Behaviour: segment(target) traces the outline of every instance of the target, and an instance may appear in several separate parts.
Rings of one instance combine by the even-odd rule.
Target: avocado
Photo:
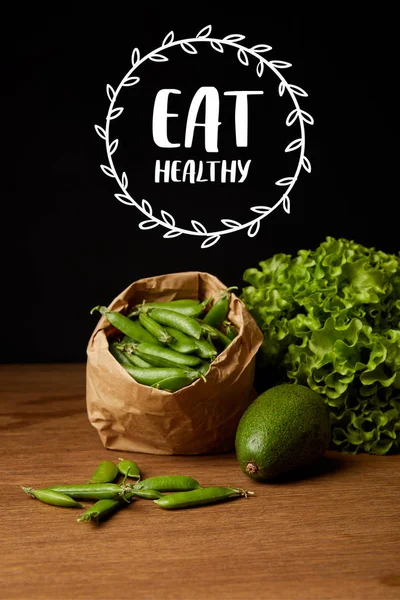
[[[236,434],[235,446],[237,458],[243,472],[253,479],[260,481],[266,481],[274,478],[281,474],[307,465],[323,455],[328,448],[330,441],[330,422],[328,408],[319,394],[304,386],[296,384],[280,384],[269,389],[256,398],[241,417]]]

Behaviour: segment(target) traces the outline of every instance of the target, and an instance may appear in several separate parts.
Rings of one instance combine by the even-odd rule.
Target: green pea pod
[[[149,489],[156,490],[160,492],[167,491],[181,491],[197,489],[201,487],[198,481],[197,481],[191,477],[180,475],[172,475],[168,476],[156,476],[141,481],[133,486],[132,491]]]
[[[126,353],[125,353],[117,347],[118,343],[119,342],[114,342],[109,345],[109,350],[110,352],[114,357],[122,366],[127,364],[131,364],[131,362],[129,358]]]
[[[192,368],[201,363],[201,357],[180,353],[169,348],[162,348],[148,344],[142,343],[134,346],[133,351],[144,360],[155,366],[168,366],[185,368],[190,367]],[[129,353],[130,348],[128,348]]]
[[[133,321],[119,312],[113,311],[104,306],[96,306],[91,310],[91,314],[97,310],[117,329],[122,333],[139,342],[144,341],[162,345],[154,336],[149,337],[150,335],[137,321]]]
[[[207,487],[190,491],[164,495],[159,499],[154,501],[159,507],[166,509],[174,509],[187,508],[201,505],[205,505],[228,500],[235,497],[253,495],[253,493],[237,488],[213,487]]]
[[[146,314],[140,312],[139,316],[139,320],[142,326],[150,333],[160,342],[164,344],[172,341],[172,337],[163,326]]]
[[[154,500],[162,497],[161,493],[154,489],[144,489],[142,490],[132,490],[126,494],[126,499],[129,500],[135,497],[146,499]]]
[[[125,335],[122,339],[122,343],[151,343],[155,345],[166,346],[158,340],[151,334],[140,324],[139,320],[135,320],[133,323],[136,329],[136,338],[130,337]]]
[[[122,343],[115,342],[109,347],[110,351],[119,363],[123,366],[132,366],[132,365],[143,368],[147,368],[151,366],[151,365],[139,357],[133,354],[129,354],[122,349],[126,346]],[[136,344],[138,342],[132,342]]]
[[[23,491],[28,494],[32,497],[37,499],[44,503],[55,506],[63,507],[76,508],[83,508],[83,505],[77,502],[71,497],[63,493],[52,490],[46,489],[35,489],[26,487],[22,487]]]
[[[150,368],[152,365],[141,358],[137,355],[136,354],[127,355],[129,356],[129,361],[131,365],[141,368]]]
[[[203,335],[209,336],[213,341],[224,349],[229,346],[232,340],[220,330],[208,324],[203,321],[199,320],[198,322],[202,329]]]
[[[186,354],[195,352],[197,348],[196,343],[198,341],[191,337],[172,327],[166,326],[165,328],[172,337],[172,341],[168,343],[169,347],[174,350],[181,353]]]
[[[126,371],[139,383],[143,385],[153,386],[160,381],[173,377],[188,377],[193,381],[203,375],[200,372],[191,370],[171,367],[160,367],[142,368],[125,366]]]
[[[59,485],[51,486],[46,490],[50,490],[63,493],[75,499],[97,500],[104,499],[111,499],[119,497],[122,497],[128,488],[113,483],[93,484],[81,484]]]
[[[200,339],[202,332],[199,323],[193,318],[167,309],[159,308],[154,308],[149,310],[150,317],[161,324],[173,327],[186,334],[196,339]]]
[[[147,303],[147,302],[137,306],[138,309],[142,310],[146,310],[152,308],[162,308],[170,310],[188,316],[193,317],[198,316],[202,314],[210,300],[210,298],[208,298],[200,303],[199,301],[193,300],[178,300],[167,302],[153,302]]]
[[[213,340],[218,339],[220,331],[220,330],[217,329],[207,324],[202,320],[201,319],[197,319],[197,320],[200,325],[202,330],[202,334],[206,339],[210,339]]]
[[[133,461],[125,459],[119,458],[120,462],[117,465],[118,471],[123,475],[127,477],[133,478],[140,479],[141,475],[138,465]]]
[[[90,479],[88,483],[109,483],[115,480],[119,472],[116,464],[108,460],[100,462],[98,466],[93,474]]]
[[[161,303],[165,308],[169,305],[180,307],[194,306],[198,305],[199,301],[198,299],[188,299],[184,298],[186,299],[180,299],[167,302],[162,302],[155,303],[158,307]],[[151,303],[145,303],[148,305]]]
[[[213,360],[216,357],[218,353],[213,343],[209,340],[202,338],[198,339],[200,340],[195,340],[196,346],[195,354],[202,358]]]
[[[209,362],[206,360],[202,360],[201,364],[196,367],[196,370],[204,377],[202,377],[205,382],[206,380],[205,375],[207,375],[208,371],[209,371],[211,366]]]
[[[226,336],[231,340],[235,339],[238,335],[238,332],[236,327],[229,321],[225,321],[224,323]]]
[[[161,389],[165,391],[172,392],[172,393],[181,389],[191,384],[194,381],[188,377],[172,377],[170,378],[159,381],[156,385],[151,386],[157,389]]]
[[[86,510],[77,520],[79,522],[88,522],[94,520],[97,522],[104,519],[108,517],[119,509],[123,507],[127,504],[124,500],[112,499],[103,499],[98,501]]]
[[[228,288],[221,294],[219,299],[211,308],[204,317],[203,321],[207,324],[212,326],[218,329],[226,318],[229,312],[230,298],[231,297],[230,290],[239,289],[235,286]]]

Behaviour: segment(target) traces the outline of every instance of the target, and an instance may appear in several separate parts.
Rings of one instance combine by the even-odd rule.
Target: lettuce
[[[250,285],[243,288],[241,297],[264,334],[264,341],[257,355],[257,372],[273,370],[280,379],[308,386],[322,395],[330,410],[332,429],[332,447],[348,453],[367,452],[381,455],[400,450],[400,256],[387,254],[374,248],[368,248],[347,239],[329,237],[315,250],[300,250],[295,258],[286,254],[278,254],[259,263],[259,268],[246,269],[243,280]]]

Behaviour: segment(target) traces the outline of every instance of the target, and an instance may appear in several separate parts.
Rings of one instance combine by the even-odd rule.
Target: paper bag
[[[232,293],[229,318],[239,331],[238,335],[226,349],[214,360],[204,382],[201,378],[174,393],[163,391],[137,383],[116,360],[108,350],[108,338],[117,333],[105,317],[101,318],[90,339],[87,350],[87,409],[90,422],[97,429],[102,442],[106,448],[154,454],[183,455],[224,452],[234,448],[235,433],[241,416],[255,396],[253,385],[255,361],[255,355],[263,340],[263,335],[240,299]],[[226,286],[214,276],[200,272],[182,272],[138,280],[125,289],[110,305],[110,309],[124,313],[142,301],[168,301],[181,298],[202,299],[211,297],[210,305],[217,301]]]

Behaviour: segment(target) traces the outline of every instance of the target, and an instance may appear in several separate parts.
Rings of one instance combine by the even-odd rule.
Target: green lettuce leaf
[[[257,355],[257,373],[276,371],[281,379],[308,386],[323,396],[330,410],[332,427],[332,447],[348,453],[367,452],[381,455],[400,450],[400,256],[387,254],[374,248],[367,248],[353,241],[329,237],[315,250],[300,250],[295,257],[281,253],[259,263],[259,267],[245,270],[243,280],[250,285],[243,288],[241,297],[264,334],[264,341]]]

